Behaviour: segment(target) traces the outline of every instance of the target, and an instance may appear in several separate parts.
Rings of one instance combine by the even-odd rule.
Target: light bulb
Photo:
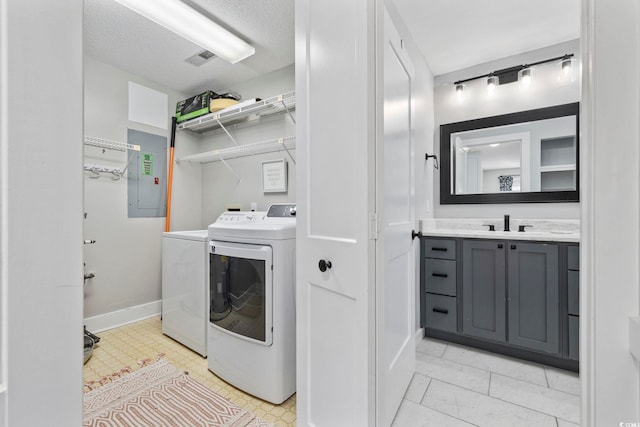
[[[487,88],[489,92],[493,92],[497,86],[499,82],[497,76],[489,76],[487,79]]]
[[[523,68],[521,72],[521,79],[522,83],[524,86],[528,86],[531,84],[532,78],[531,73],[531,69],[529,68]]]
[[[456,95],[458,100],[458,101],[462,101],[464,97],[464,84],[460,83],[456,83],[455,86]]]

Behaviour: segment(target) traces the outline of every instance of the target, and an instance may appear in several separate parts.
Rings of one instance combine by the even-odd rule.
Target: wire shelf
[[[140,151],[140,146],[121,142],[98,138],[88,136],[84,136],[84,144],[86,145],[109,149],[126,152],[127,150]]]
[[[177,159],[178,163],[184,161],[202,163],[208,163],[236,158],[268,153],[295,149],[296,144],[295,137],[287,137],[277,139],[247,144],[206,152],[181,157]]]
[[[202,133],[228,125],[238,123],[249,119],[252,117],[258,117],[285,112],[294,109],[296,104],[295,92],[289,92],[284,94],[278,95],[248,104],[242,104],[235,107],[230,107],[218,112],[210,113],[184,122],[177,125],[178,129],[190,130],[195,132]]]

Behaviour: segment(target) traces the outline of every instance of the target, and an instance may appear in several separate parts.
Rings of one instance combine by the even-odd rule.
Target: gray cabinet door
[[[558,246],[553,244],[525,243],[508,243],[508,299],[509,321],[509,340],[510,344],[516,345],[550,353],[559,354],[559,291]]]
[[[463,333],[469,335],[502,342],[506,341],[505,286],[505,246],[504,242],[473,240],[463,240],[463,247]]]

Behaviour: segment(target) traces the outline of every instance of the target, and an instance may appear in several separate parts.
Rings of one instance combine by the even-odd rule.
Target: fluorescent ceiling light
[[[119,3],[201,47],[212,52],[231,63],[236,63],[254,54],[255,48],[179,0],[115,0]]]

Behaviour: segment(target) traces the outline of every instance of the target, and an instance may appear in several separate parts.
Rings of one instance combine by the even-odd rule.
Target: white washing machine
[[[250,394],[275,404],[280,404],[294,393],[296,380],[294,283],[295,273],[295,204],[274,204],[265,212],[225,212],[209,228],[209,290],[210,294],[208,340],[208,368],[219,377]]]
[[[208,230],[168,232],[163,233],[162,250],[162,332],[200,354],[206,357],[207,353],[208,295],[209,288],[208,281],[209,272],[208,235]]]

